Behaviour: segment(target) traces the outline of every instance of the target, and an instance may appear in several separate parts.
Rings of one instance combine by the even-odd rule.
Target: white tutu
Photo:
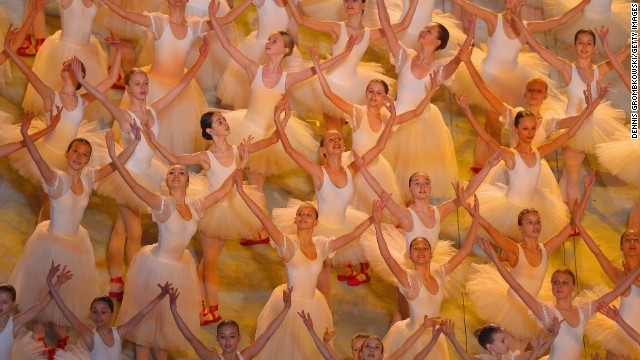
[[[471,275],[471,279],[466,285],[466,290],[470,300],[476,312],[484,322],[497,324],[506,330],[510,335],[523,340],[529,337],[535,337],[540,330],[538,323],[530,314],[529,310],[524,303],[509,293],[509,286],[499,273],[494,264],[472,264],[473,269],[477,272]],[[551,293],[550,282],[545,280],[538,298],[545,300],[550,300]],[[520,259],[521,262],[527,259]]]
[[[242,109],[224,113],[224,115],[231,128],[231,133],[228,139],[231,143],[241,143],[243,139],[251,135],[256,139],[261,139],[270,136],[275,130],[275,126],[272,114],[261,114],[255,118],[250,117],[246,109]],[[248,167],[254,172],[260,173],[268,176],[290,171],[298,167],[296,163],[286,154],[280,142],[251,155],[248,162]],[[317,152],[318,144],[312,136],[311,130],[309,126],[296,117],[292,116],[288,121],[285,131],[293,147],[298,151],[308,158],[313,159],[317,157]]]
[[[88,351],[84,346],[78,345],[69,345],[63,350],[58,350],[55,355],[55,360],[92,360]],[[119,360],[128,360],[129,358],[121,354]],[[112,360],[110,359],[99,359],[102,360]]]
[[[204,215],[199,222],[199,230],[203,233],[210,237],[217,237],[223,239],[252,239],[257,238],[262,227],[261,223],[234,189],[226,197],[206,210]],[[260,204],[264,203],[264,195],[253,186],[243,185],[245,191],[256,203]],[[261,209],[266,213],[267,209]]]
[[[2,64],[0,64],[0,89],[5,87],[5,83],[12,81],[11,66],[10,61],[6,61]],[[4,48],[1,44],[5,42],[4,41],[4,34],[2,30],[0,30],[0,51],[5,49]]]
[[[179,290],[181,295],[177,303],[177,309],[191,331],[197,334],[199,327],[200,292],[194,259],[189,251],[185,249],[181,259],[174,261],[158,257],[158,245],[154,244],[145,247],[134,257],[128,271],[124,290],[125,294],[118,318],[117,323],[122,324],[128,321],[160,293],[157,284],[163,284],[168,281]],[[165,350],[185,350],[191,347],[178,329],[166,300],[149,312],[140,323],[126,338],[137,344]]]
[[[23,336],[19,336],[15,341],[11,350],[9,358],[11,360],[43,360],[47,359],[47,354],[43,342],[39,342],[34,340],[32,332],[30,332]]]
[[[59,293],[69,309],[81,319],[86,319],[89,314],[90,303],[98,294],[98,282],[93,249],[87,231],[80,226],[76,237],[65,237],[54,235],[48,231],[49,220],[38,224],[33,234],[26,242],[23,252],[14,269],[8,281],[16,288],[18,294],[17,299],[19,310],[23,311],[34,305],[49,291],[45,280],[51,266],[52,261],[67,267],[73,274],[73,279],[60,288]],[[55,304],[51,302],[45,309],[36,316],[37,321],[51,322],[57,325],[69,326],[69,324]]]
[[[631,359],[640,358],[640,345],[636,342],[617,324],[614,321],[597,312],[594,317],[588,322],[585,328],[585,334],[594,342],[599,344],[609,352],[619,356]],[[583,291],[580,295],[589,298],[598,298],[611,290],[604,285],[600,285],[590,290]],[[620,298],[618,298],[610,304],[620,308]]]
[[[481,215],[501,233],[505,236],[515,239],[519,239],[521,235],[518,228],[517,221],[518,214],[526,208],[535,208],[539,212],[542,219],[542,227],[539,239],[542,242],[547,240],[552,236],[558,233],[569,221],[569,211],[566,205],[558,198],[552,195],[550,191],[546,189],[538,190],[531,200],[525,203],[518,203],[511,200],[506,196],[507,186],[500,184],[494,185],[482,184],[476,192],[480,202],[482,205],[480,209]]]
[[[305,0],[299,2],[298,6],[301,6],[305,14],[315,19],[325,21],[342,22],[347,20],[347,15],[344,9],[343,2],[339,0]],[[362,21],[365,27],[370,28],[380,28],[380,24],[377,9],[376,1],[366,1]],[[392,0],[384,2],[389,13],[392,23],[399,22],[402,11],[402,0]]]
[[[318,218],[319,224],[315,227],[313,236],[336,237],[349,233],[358,225],[368,218],[368,215],[350,206],[346,209],[345,223],[337,225],[324,223],[322,218]],[[297,209],[306,203],[296,199],[289,199],[286,208],[274,208],[272,211],[272,220],[277,227],[287,234],[296,234],[296,229],[294,222]],[[367,261],[360,244],[365,235],[361,235],[360,239],[356,239],[340,249],[338,249],[332,257],[332,263],[337,266],[345,264],[356,264]],[[366,231],[371,233],[370,229]]]
[[[487,54],[487,47],[483,44],[481,48],[475,48],[472,55],[472,62],[480,74],[490,90],[494,94],[505,103],[509,104],[514,107],[527,105],[524,102],[524,96],[525,86],[528,80],[534,77],[541,77],[549,84],[549,88],[553,88],[555,83],[548,77],[548,65],[535,53],[525,51],[521,51],[518,55],[514,68],[503,68],[502,71],[490,71],[486,69],[484,65]],[[482,107],[485,109],[493,110],[490,104],[486,101],[473,82],[466,67],[460,66],[455,73],[455,79],[449,88],[455,93],[466,97],[470,105],[474,105]]]
[[[86,67],[86,74],[85,79],[91,84],[98,84],[108,77],[106,57],[100,45],[100,42],[95,37],[91,36],[88,44],[84,45],[72,44],[61,39],[62,31],[60,30],[48,37],[42,45],[35,58],[32,68],[33,72],[49,87],[53,89],[58,89],[62,87],[63,81],[60,75],[60,70],[64,61],[73,56],[77,56]],[[30,83],[24,97],[22,105],[25,110],[30,110],[36,112],[37,114],[45,112],[42,99]]]
[[[603,167],[617,177],[629,183],[640,185],[640,141],[637,139],[630,139],[630,131],[617,134],[613,137],[617,140],[597,145],[596,152],[598,160]]]
[[[106,6],[100,6],[93,23],[93,30],[105,36],[111,32],[120,39],[127,40],[143,40],[146,36],[146,29],[142,26],[125,19]],[[114,0],[113,2],[123,8],[123,9],[140,13],[151,10],[148,6],[148,1],[142,0]]]
[[[422,171],[428,173],[432,184],[431,197],[438,202],[448,200],[454,195],[452,190],[451,183],[458,179],[458,171],[456,155],[451,133],[445,123],[441,113],[437,106],[430,104],[422,114],[406,123],[399,125],[397,130],[393,132],[383,153],[395,170],[395,174],[400,188],[407,199],[411,198],[409,191],[409,178],[413,173]]]
[[[593,30],[595,27],[599,28],[603,25],[609,28],[609,35],[607,39],[611,48],[615,52],[619,50],[627,44],[629,40],[630,8],[630,1],[626,0],[591,0],[589,4],[576,16],[567,23],[553,30],[556,38],[565,43],[573,46],[575,33],[579,30],[584,28]],[[567,11],[576,6],[581,1],[577,0],[558,1],[548,0],[544,0],[544,15],[547,19],[561,16]],[[604,54],[601,42],[597,39],[596,44],[600,53]]]
[[[99,167],[108,163],[111,161],[109,157],[104,138],[105,131],[98,131],[95,122],[91,122],[83,121],[76,133],[61,134],[62,129],[54,129],[56,142],[49,140],[51,133],[36,142],[35,144],[44,160],[51,168],[60,169],[67,169],[67,161],[65,154],[69,143],[74,139],[79,137],[87,139],[91,143],[92,149],[91,159],[87,168]],[[42,180],[40,173],[35,163],[26,149],[22,149],[8,156],[10,164],[24,177],[33,183],[39,185]],[[4,144],[24,139],[20,133],[20,125],[5,124],[0,122],[0,143]],[[44,116],[38,116],[32,122],[29,133],[33,133],[43,129],[47,126]]]
[[[314,331],[320,335],[324,330],[333,328],[332,314],[324,297],[319,291],[315,290],[315,296],[311,299],[296,296],[294,292],[291,299],[292,305],[281,325],[276,330],[256,359],[266,360],[279,359],[292,359],[319,360],[323,359],[306,327],[297,313],[303,310],[310,315],[313,320]],[[270,323],[283,309],[282,293],[287,287],[286,283],[275,288],[260,314],[257,320],[256,338],[263,334]]]
[[[595,109],[591,117],[587,119],[574,136],[564,145],[575,151],[581,151],[589,153],[595,153],[597,145],[609,142],[618,133],[627,131],[623,124],[625,120],[625,112],[619,109],[613,108],[610,102],[603,102]]]

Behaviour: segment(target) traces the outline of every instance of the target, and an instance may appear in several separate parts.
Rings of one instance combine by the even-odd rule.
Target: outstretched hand
[[[598,27],[594,27],[594,31],[597,35],[601,42],[604,48],[608,45],[608,41],[607,37],[609,32],[609,28],[604,26],[602,24],[599,30]]]
[[[392,123],[392,125],[395,120],[396,116],[396,112],[395,103],[387,94],[385,97],[385,101],[384,105],[387,110],[390,114],[390,119],[388,120]]]
[[[326,344],[330,343],[333,338],[335,337],[336,333],[334,329],[331,330],[327,327],[326,326],[322,341]]]
[[[309,46],[308,49],[311,59],[314,65],[314,66],[319,65],[320,61],[318,52],[316,47],[314,46]]]
[[[288,310],[291,308],[292,300],[291,295],[292,297],[293,287],[288,287],[287,289],[283,290],[283,298],[284,308]]]
[[[28,135],[28,131],[31,125],[33,119],[35,115],[33,111],[28,111],[24,113],[21,124],[21,133],[24,137],[24,135]]]
[[[170,308],[175,310],[176,308],[177,300],[180,294],[180,293],[177,288],[171,287],[168,294],[169,294]]]
[[[109,130],[106,131],[105,136],[105,141],[108,151],[109,156],[112,160],[116,160],[117,156],[115,152],[115,143],[113,131],[109,129]]]
[[[450,319],[445,319],[440,322],[440,327],[442,332],[446,337],[451,339],[451,338],[455,337],[454,322]]]
[[[199,47],[199,57],[204,60],[207,56],[209,51],[209,39],[207,35],[206,34],[202,36],[202,41]]]
[[[111,31],[109,36],[105,37],[105,42],[112,47],[118,51],[122,50],[122,44],[119,38]]]
[[[585,189],[590,189],[594,186],[595,182],[595,169],[591,168],[583,176],[583,182]]]
[[[133,133],[134,139],[137,143],[138,142],[140,141],[142,136],[141,133],[140,125],[139,127],[136,123],[131,123],[130,125],[132,135]]]
[[[600,302],[597,304],[598,310],[598,311],[610,319],[617,322],[618,321],[622,318],[620,313],[617,307],[613,305],[608,305],[608,304],[604,302]]]
[[[313,322],[310,314],[305,312],[306,311],[302,310],[296,314],[298,314],[300,316],[304,323],[307,328],[312,330],[313,328]]]
[[[157,285],[160,289],[162,298],[163,298],[167,295],[171,293],[170,292],[172,288],[172,284],[167,281],[166,281],[164,285],[163,285],[159,283]]]
[[[353,48],[354,48],[357,40],[356,36],[350,35],[348,35],[348,40],[346,46],[346,51],[351,52]]]
[[[472,112],[471,111],[467,100],[466,97],[462,96],[456,96],[456,101],[460,107],[463,111],[464,114],[468,117],[472,116]]]
[[[384,209],[386,205],[386,201],[388,198],[384,199],[376,200],[373,201],[372,211],[372,215],[374,224],[380,224],[382,217],[383,217]]]
[[[486,237],[482,236],[478,238],[477,237],[476,242],[478,245],[489,258],[493,261],[498,261],[498,256],[494,249],[492,245]]]
[[[4,46],[4,51],[5,51],[9,54],[15,54],[15,52],[11,47],[11,45],[16,34],[18,30],[18,28],[14,28],[11,23],[6,32],[6,33],[3,46]]]

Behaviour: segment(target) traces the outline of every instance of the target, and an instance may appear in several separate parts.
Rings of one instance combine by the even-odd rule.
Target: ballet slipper
[[[369,274],[367,273],[360,273],[355,277],[347,282],[347,285],[352,286],[358,286],[364,283],[370,282],[371,278]]]
[[[17,49],[16,53],[20,56],[26,57],[27,56],[33,56],[35,55],[33,47],[34,45],[31,38],[31,35],[27,35],[24,40],[23,44]]]
[[[200,318],[200,326],[205,326],[216,322],[214,317],[212,313],[207,311],[206,310],[204,301],[201,301]]]
[[[124,291],[124,283],[122,277],[118,276],[120,277],[115,277],[110,280],[111,285],[112,284],[122,284],[122,286],[120,291],[109,291],[108,296],[115,299],[119,302],[121,303],[123,299]]]
[[[216,323],[221,321],[222,319],[223,318],[219,315],[218,314],[219,309],[219,305],[214,305],[209,307],[209,313],[212,317],[212,319],[211,323]]]
[[[247,246],[263,244],[267,244],[270,242],[270,238],[268,236],[264,239],[259,233],[258,239],[247,239],[245,238],[240,240],[240,245]]]
[[[64,350],[66,347],[68,342],[69,336],[65,336],[65,337],[61,339],[57,339],[56,346],[57,349]]]
[[[353,270],[352,265],[348,264],[349,265],[345,265],[345,268],[349,269],[349,273],[347,275],[343,275],[339,274],[337,277],[338,281],[349,281],[358,276],[359,274]]]
[[[473,174],[477,174],[483,169],[480,167],[473,167],[473,166],[469,168],[471,172],[475,173]]]

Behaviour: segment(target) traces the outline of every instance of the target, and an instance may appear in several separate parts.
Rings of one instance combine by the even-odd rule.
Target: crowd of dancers
[[[607,359],[640,359],[640,196],[630,211],[628,227],[617,240],[591,238],[588,230],[599,225],[581,221],[595,182],[595,172],[583,169],[585,154],[596,154],[601,169],[631,184],[640,184],[640,142],[631,139],[624,112],[605,100],[611,87],[600,80],[611,71],[630,92],[630,77],[622,64],[632,51],[628,38],[629,0],[535,1],[444,1],[451,14],[434,10],[436,0],[300,0],[211,1],[199,0],[58,0],[62,29],[44,39],[44,0],[27,0],[22,26],[6,30],[1,58],[0,85],[12,80],[9,66],[15,66],[27,79],[21,124],[4,113],[0,128],[0,155],[23,177],[37,186],[42,205],[37,225],[0,292],[0,359],[121,359],[123,340],[134,342],[136,359],[167,359],[171,351],[193,349],[202,359],[342,359],[332,347],[331,269],[350,286],[383,280],[397,286],[396,312],[384,338],[362,333],[352,338],[352,359],[450,359],[450,348],[466,359],[581,359],[584,335],[605,350]],[[224,308],[241,305],[220,303],[219,257],[227,240],[249,245],[271,243],[285,266],[288,283],[277,286],[258,317],[254,342],[241,350],[239,324],[223,318]],[[90,235],[80,224],[93,190],[117,203],[118,210],[106,253],[110,279],[99,279]],[[451,92],[477,135],[472,178],[458,172],[456,145],[440,110],[431,101],[440,86]],[[477,331],[477,340],[486,353],[473,356],[457,341],[453,321],[439,318],[442,302],[463,291],[486,326]],[[596,259],[612,283],[612,288],[596,287],[576,298],[576,277],[554,253],[566,239],[582,242],[576,257]],[[286,207],[268,209],[263,189],[268,178],[298,169],[305,171],[315,191],[314,199],[290,199]],[[332,48],[310,47],[307,59],[297,48],[299,26],[328,35]],[[463,240],[459,249],[441,237],[441,222],[460,208]],[[538,40],[544,32],[576,50],[569,61],[550,51]],[[257,29],[241,39],[236,20],[251,5],[257,10]],[[159,229],[157,243],[142,247],[142,217],[149,213]],[[198,327],[216,323],[220,354],[197,338]],[[544,158],[562,150],[562,174],[558,180]],[[623,254],[622,266],[607,258],[600,246],[607,242]],[[195,258],[187,248],[196,234],[203,251]],[[125,90],[118,105],[106,93],[114,86]],[[367,50],[383,65],[361,61]],[[109,295],[99,296],[98,286],[109,281]],[[321,134],[307,124],[321,118]],[[68,343],[70,326],[77,335],[77,344]],[[485,35],[475,29],[478,21],[487,26]],[[103,45],[93,34],[108,33]],[[555,69],[560,82],[553,82],[549,67]],[[509,135],[508,145],[501,140],[503,127]],[[25,56],[35,56],[32,67],[23,60]],[[598,48],[607,58],[598,63]],[[484,112],[484,126],[475,118]],[[115,320],[114,303],[121,303]]]

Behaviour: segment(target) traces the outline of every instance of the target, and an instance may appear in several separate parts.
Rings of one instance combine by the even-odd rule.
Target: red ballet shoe
[[[55,347],[48,347],[47,350],[47,356],[48,360],[55,360],[55,355],[56,353],[59,349]]]
[[[65,337],[61,339],[57,339],[56,344],[56,348],[62,350],[64,350],[66,347],[68,342],[69,336],[65,336]]]
[[[348,269],[349,269],[349,273],[346,275],[340,275],[342,274],[337,275],[338,282],[339,281],[349,281],[358,276],[360,274],[356,272],[355,272],[352,267],[351,265],[345,265],[344,267]]]
[[[258,239],[248,239],[244,238],[240,240],[240,244],[244,246],[258,245],[261,244],[267,244],[270,242],[270,238],[267,236],[266,238],[262,238],[261,234],[259,234]]]
[[[352,286],[358,286],[364,283],[370,282],[371,278],[369,274],[367,273],[360,273],[355,277],[347,282],[347,285]]]
[[[16,50],[16,53],[20,56],[26,57],[27,56],[33,56],[34,54],[34,50],[31,35],[27,35],[24,40],[22,45]]]
[[[473,167],[473,166],[469,168],[471,172],[475,173],[473,174],[477,174],[483,169],[480,167]]]
[[[571,237],[580,237],[580,232],[577,228],[572,231],[572,233],[568,236]]]
[[[204,301],[201,301],[200,318],[200,326],[205,326],[210,324],[215,323],[213,315],[205,309],[205,305]]]
[[[119,302],[121,303],[123,301],[124,289],[124,283],[122,277],[115,277],[110,280],[111,285],[112,284],[122,284],[122,290],[118,291],[109,291],[108,296],[115,299]]]
[[[121,90],[125,89],[124,79],[122,75],[123,74],[119,74],[118,79],[113,84],[110,89]]]
[[[219,305],[214,305],[209,307],[209,313],[212,317],[212,319],[211,323],[217,323],[221,321],[222,319],[223,318],[219,315],[218,314],[219,309]]]

